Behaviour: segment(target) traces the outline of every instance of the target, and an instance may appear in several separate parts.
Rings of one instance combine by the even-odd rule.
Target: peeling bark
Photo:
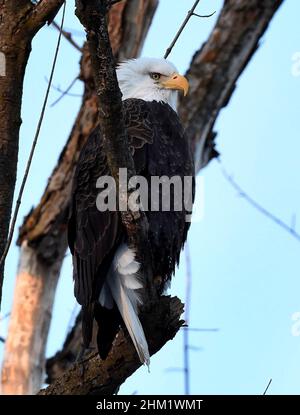
[[[14,334],[7,337],[5,345],[5,357],[2,372],[2,394],[8,395],[15,394],[21,395],[28,394],[35,394],[40,389],[41,383],[45,368],[45,351],[46,343],[40,340],[47,337],[51,320],[54,295],[58,279],[59,272],[63,258],[56,261],[50,268],[43,265],[36,256],[36,253],[24,243],[21,249],[22,253],[18,271],[14,300],[9,325],[9,332]],[[41,317],[46,314],[48,315],[48,320]],[[24,350],[30,350],[32,353],[24,353]],[[32,326],[36,334],[32,335]],[[48,278],[44,278],[46,274]]]

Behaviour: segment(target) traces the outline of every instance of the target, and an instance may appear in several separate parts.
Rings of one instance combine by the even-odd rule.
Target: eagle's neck
[[[123,96],[122,98],[123,100],[132,98],[141,99],[147,101],[153,101],[162,102],[166,103],[170,105],[174,111],[177,111],[177,106],[178,92],[174,90],[169,90],[158,88],[149,87],[149,88],[135,86],[133,87],[125,83],[120,83],[120,88]]]

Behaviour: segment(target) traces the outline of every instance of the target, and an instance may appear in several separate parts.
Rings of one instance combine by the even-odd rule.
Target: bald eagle
[[[141,362],[149,365],[149,355],[148,346],[143,329],[138,316],[138,310],[142,300],[143,277],[140,272],[140,265],[136,259],[134,248],[128,245],[126,234],[118,211],[99,211],[95,202],[100,189],[95,186],[99,177],[110,175],[105,153],[100,129],[96,128],[90,136],[80,155],[73,181],[73,185],[68,228],[68,240],[73,259],[74,292],[77,300],[82,306],[82,325],[83,343],[86,348],[91,343],[93,320],[97,321],[98,326],[97,345],[101,359],[106,359],[120,325],[125,325],[130,335]],[[188,143],[176,111],[178,90],[187,95],[189,84],[185,77],[179,75],[174,65],[165,59],[141,58],[122,62],[117,69],[117,77],[123,97],[123,111],[129,146],[135,165],[136,173],[145,177],[149,184],[152,177],[194,177],[194,167]],[[146,211],[149,228],[149,240],[151,247],[152,265],[154,276],[159,277],[161,293],[166,288],[179,261],[180,253],[186,240],[190,223],[186,215],[191,213],[184,207],[180,211],[171,206],[169,211],[158,209]],[[194,199],[194,181],[190,192]],[[170,193],[170,198],[174,200],[174,188]],[[161,197],[161,186],[158,193]]]

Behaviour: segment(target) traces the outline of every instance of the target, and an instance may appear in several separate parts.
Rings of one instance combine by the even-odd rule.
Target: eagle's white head
[[[176,67],[170,62],[164,59],[142,57],[142,58],[128,60],[120,63],[117,69],[117,75],[120,88],[123,95],[123,100],[130,98],[135,98],[142,99],[146,101],[161,101],[167,103],[176,111],[178,90],[182,90],[185,96],[188,91],[189,85],[187,79],[178,73]]]

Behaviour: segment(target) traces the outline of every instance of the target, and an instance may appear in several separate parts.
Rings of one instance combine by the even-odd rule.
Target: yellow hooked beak
[[[189,84],[186,78],[183,76],[179,74],[175,73],[169,78],[165,81],[161,83],[163,87],[167,89],[182,90],[185,97],[187,95],[189,88]]]

